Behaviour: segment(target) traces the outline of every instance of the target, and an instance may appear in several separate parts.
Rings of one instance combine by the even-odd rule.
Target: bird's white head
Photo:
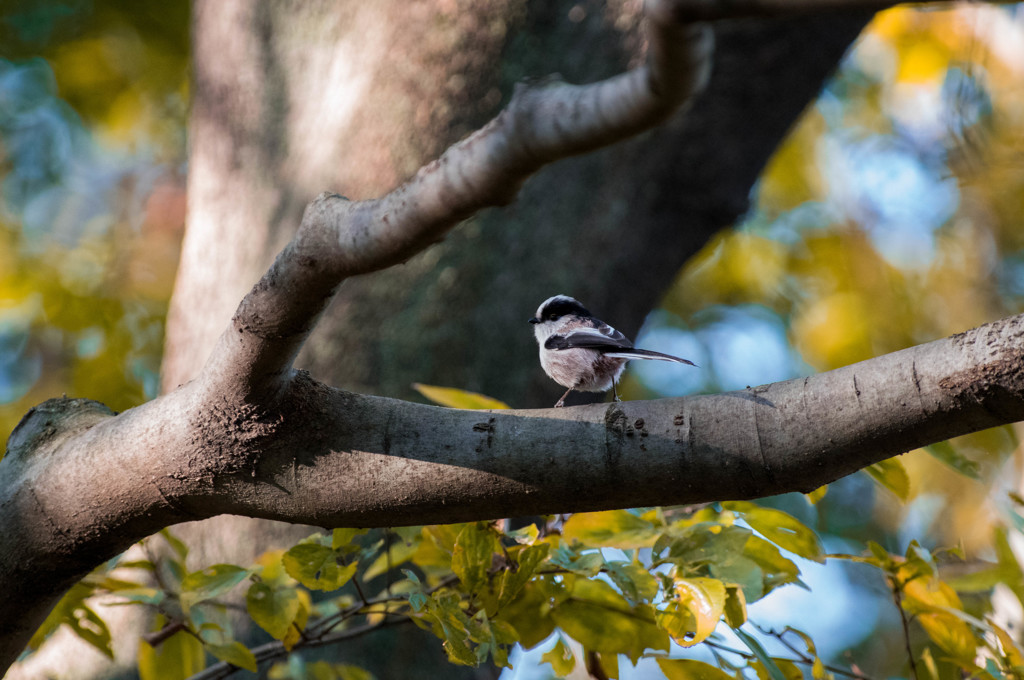
[[[543,345],[546,339],[552,334],[557,332],[569,321],[574,318],[591,316],[590,312],[577,300],[565,295],[555,295],[544,301],[538,308],[534,317],[529,319],[529,323],[533,324],[535,336],[539,344]]]

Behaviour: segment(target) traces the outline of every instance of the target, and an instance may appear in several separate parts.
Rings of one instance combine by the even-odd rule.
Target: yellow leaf
[[[299,589],[297,592],[300,602],[300,606],[292,625],[282,640],[282,643],[286,651],[290,651],[302,638],[302,633],[305,629],[308,621],[309,613],[312,608],[311,598],[307,590]]]
[[[724,609],[724,614],[728,625],[733,628],[737,628],[747,621],[747,615],[746,600],[742,588],[734,584],[730,584],[725,587],[727,594]]]
[[[808,362],[820,369],[830,369],[870,358],[874,353],[872,338],[871,316],[864,300],[861,296],[851,292],[837,292],[814,300],[797,311],[793,318],[792,327],[795,342]]]
[[[824,485],[805,495],[808,501],[813,505],[815,505],[824,498],[828,490],[828,485]]]
[[[717,579],[705,578],[678,579],[674,586],[679,602],[671,602],[659,613],[658,620],[659,626],[665,629],[679,645],[686,647],[694,646],[708,638],[713,632],[725,610],[726,598],[726,585]]]
[[[206,645],[205,648],[214,656],[220,660],[250,671],[254,673],[258,670],[257,663],[253,652],[238,641],[234,641],[223,645]]]
[[[570,544],[574,540],[591,547],[614,547],[622,549],[629,549],[653,546],[660,533],[658,527],[632,513],[625,510],[610,510],[612,511],[573,514],[566,522],[562,531],[563,536]]]
[[[202,643],[187,631],[180,631],[165,640],[155,649],[147,643],[140,640],[138,652],[138,671],[140,680],[182,680],[197,673],[205,668],[205,656]],[[164,616],[159,615],[156,622],[161,628],[165,621]]]
[[[968,624],[949,610],[962,611],[963,607],[957,594],[948,584],[933,578],[916,578],[905,584],[903,588],[904,597],[903,604],[905,609],[912,614],[916,614],[916,618],[931,640],[958,661],[972,663],[979,643]]]
[[[1024,667],[1024,656],[1009,633],[992,621],[987,621],[994,631],[998,639],[1004,656],[1012,667]]]
[[[542,662],[550,664],[556,676],[561,677],[567,676],[574,670],[576,662],[571,649],[560,637],[555,646],[550,650],[542,655]]]
[[[925,40],[919,40],[910,45],[899,54],[899,69],[897,79],[902,82],[921,83],[928,83],[944,77],[949,65],[949,53],[934,42]]]
[[[689,659],[660,659],[656,662],[667,680],[733,680],[733,676],[718,668],[703,662]]]
[[[910,480],[905,468],[899,458],[894,457],[869,466],[865,470],[872,478],[882,486],[893,492],[901,501],[906,502],[910,495]]]
[[[824,551],[816,533],[791,515],[778,509],[762,507],[746,501],[723,502],[723,508],[742,514],[750,526],[775,544],[797,555],[824,564]]]
[[[488,396],[455,388],[426,385],[415,382],[412,387],[428,399],[439,405],[453,408],[477,410],[486,409],[510,409],[506,403]]]
[[[648,605],[630,606],[621,595],[605,582],[580,579],[576,580],[570,597],[553,608],[550,613],[555,624],[589,650],[611,655],[624,653],[635,663],[647,649],[669,650],[668,635],[656,625],[654,610]]]

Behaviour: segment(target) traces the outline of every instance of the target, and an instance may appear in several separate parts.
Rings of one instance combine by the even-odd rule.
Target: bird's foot
[[[555,404],[553,408],[559,408],[564,407],[564,399],[563,399],[561,400],[560,400]]]

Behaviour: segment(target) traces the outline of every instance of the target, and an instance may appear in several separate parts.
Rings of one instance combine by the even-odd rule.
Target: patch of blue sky
[[[28,329],[23,324],[0,318],[0,404],[13,402],[24,396],[39,379],[42,369],[42,356],[27,346],[29,336]]]
[[[105,334],[102,328],[96,327],[85,329],[78,334],[75,342],[77,356],[82,359],[89,359],[97,357],[102,351],[105,345]]]
[[[123,201],[122,195],[127,187],[131,192],[127,217],[134,223],[142,223],[142,202],[156,180],[167,171],[153,156],[154,152],[145,144],[138,145],[130,152],[105,147],[95,142],[73,110],[59,98],[52,70],[44,60],[36,59],[16,64],[0,59],[0,140],[10,167],[0,186],[0,212],[13,222],[19,222],[30,247],[43,238],[55,238],[70,245],[86,234],[102,234],[125,215],[111,215],[111,202]]]
[[[1015,301],[1018,306],[1024,306],[1024,250],[1002,257],[996,270],[996,279],[1001,295]]]
[[[992,115],[993,106],[990,94],[984,83],[987,81],[987,73],[982,65],[971,64],[969,70],[958,67],[948,68],[942,87],[942,97],[946,111],[946,121],[951,134],[962,137],[970,127],[976,125]]]
[[[687,358],[698,364],[699,369],[664,362],[642,361],[633,362],[631,368],[645,387],[665,396],[681,396],[707,390],[733,390],[792,378],[809,372],[790,346],[783,321],[770,309],[757,305],[744,305],[733,307],[715,306],[695,315],[695,328],[688,331],[677,317],[662,311],[652,313],[639,334],[637,346]]]
[[[744,230],[789,246],[794,246],[800,243],[808,231],[828,228],[840,221],[843,216],[836,206],[824,201],[807,201],[769,220],[762,219],[761,213],[755,213],[739,227]]]
[[[851,139],[845,135],[827,134],[822,145],[823,171],[831,188],[829,199],[848,218],[863,226],[881,255],[898,267],[924,267],[933,260],[935,253],[935,231],[953,216],[959,205],[959,191],[955,179],[943,175],[944,166],[924,162],[913,150],[892,137],[874,136],[864,139]]]
[[[938,519],[948,503],[948,498],[940,494],[919,494],[904,507],[903,517],[898,529],[898,545],[907,547],[912,540],[925,541],[921,538],[930,535]]]

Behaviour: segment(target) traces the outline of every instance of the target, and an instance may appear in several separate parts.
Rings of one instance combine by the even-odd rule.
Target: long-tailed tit
[[[632,341],[611,326],[596,318],[576,299],[563,295],[556,295],[544,301],[529,322],[534,325],[534,332],[538,343],[541,365],[547,375],[557,383],[569,389],[554,406],[563,407],[565,398],[573,391],[603,392],[613,388],[615,401],[619,401],[615,387],[628,359],[660,360],[695,365],[691,361],[662,353],[635,348]]]

